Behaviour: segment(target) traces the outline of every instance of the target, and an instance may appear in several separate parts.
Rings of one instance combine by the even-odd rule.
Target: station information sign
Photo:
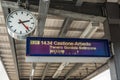
[[[108,40],[98,39],[88,39],[72,38],[51,38],[35,37],[28,37],[27,39],[26,52],[26,56],[29,57],[33,57],[35,58],[36,56],[36,59],[39,58],[39,59],[43,58],[43,57],[47,58],[51,58],[52,59],[54,57],[59,58],[63,59],[61,58],[66,58],[65,61],[67,61],[67,58],[75,58],[76,56],[76,60],[78,58],[87,57],[88,58],[94,57],[92,58],[98,57],[102,58],[106,57],[110,57],[109,47]],[[42,57],[40,58],[38,57],[40,57]]]

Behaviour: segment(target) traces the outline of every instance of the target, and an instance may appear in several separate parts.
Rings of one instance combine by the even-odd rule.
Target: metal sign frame
[[[29,37],[27,38],[26,53],[26,61],[29,62],[103,62],[107,60],[110,56],[109,45],[108,40],[102,39],[87,39],[71,38],[51,38],[35,37]],[[55,53],[53,52],[56,51]],[[68,47],[65,47],[66,46]]]

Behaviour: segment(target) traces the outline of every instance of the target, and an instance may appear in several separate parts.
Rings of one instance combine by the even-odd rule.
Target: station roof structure
[[[105,37],[105,32],[104,23],[106,19],[106,15],[105,10],[106,6],[105,5],[106,2],[119,2],[115,0],[64,0],[50,0],[52,1],[47,0],[43,0],[43,2],[39,3],[39,0],[3,0],[1,1],[0,12],[0,57],[10,80],[88,80],[99,73],[107,69],[108,69],[108,67],[107,62],[99,63],[41,63],[37,63],[25,62],[26,52],[26,41],[24,40],[17,40],[10,37],[8,33],[6,28],[5,19],[10,10],[15,10],[20,8],[19,5],[23,7],[26,7],[30,11],[37,17],[38,21],[38,25],[36,29],[36,34],[34,34],[34,36],[43,37],[53,37],[58,38],[56,37],[67,38],[79,38],[100,39],[104,39]],[[44,11],[41,13],[39,15],[40,11]],[[39,5],[43,3],[43,6]],[[49,12],[46,15],[45,12]],[[41,15],[42,14],[43,17],[41,19]]]

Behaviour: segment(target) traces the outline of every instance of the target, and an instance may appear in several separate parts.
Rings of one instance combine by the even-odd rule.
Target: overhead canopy
[[[76,0],[51,0],[50,2],[50,7],[45,7],[45,5],[49,5],[45,3],[43,7],[39,5],[39,0],[26,0],[30,4],[26,4],[24,0],[17,0],[23,3],[19,5],[30,7],[28,9],[37,17],[39,24],[36,30],[37,33],[39,33],[37,36],[34,32],[34,36],[52,37],[57,38],[55,37],[74,38],[82,38],[99,39],[103,39],[106,34],[105,34],[104,30],[104,25],[103,23],[106,19],[104,9],[105,11],[104,4],[105,0],[82,0],[82,2],[81,3]],[[52,79],[56,79],[56,80],[60,79],[65,80],[69,79],[71,80],[84,79],[94,72],[96,72],[95,74],[88,78],[90,78],[94,76],[100,72],[108,68],[108,66],[106,62],[102,63],[35,63],[25,62],[26,54],[26,41],[24,40],[22,41],[13,39],[8,35],[5,24],[5,18],[9,12],[9,10],[13,11],[11,10],[19,9],[19,7],[16,0],[2,0],[1,2],[2,8],[0,5],[0,56],[10,80],[27,80],[31,79],[38,80],[42,79],[43,80]],[[43,11],[44,17],[45,18],[40,19],[40,15],[41,16],[38,12],[42,8],[46,8],[46,10],[45,11],[48,9],[48,14],[45,14],[47,12],[44,12]],[[91,23],[98,23],[100,24],[96,27],[90,27]],[[43,20],[44,24],[40,23],[39,19],[40,20]],[[100,69],[100,68],[104,69],[100,70],[97,73],[97,69]],[[44,1],[48,1],[50,0],[46,0]],[[2,9],[3,6],[3,11]]]

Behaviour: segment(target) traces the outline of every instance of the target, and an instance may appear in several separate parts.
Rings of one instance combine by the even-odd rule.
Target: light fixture
[[[32,69],[31,74],[32,77],[34,75],[34,71],[36,70]]]
[[[80,37],[81,38],[91,38],[94,33],[96,32],[100,25],[100,23],[96,22],[90,22],[86,29],[84,30]]]

